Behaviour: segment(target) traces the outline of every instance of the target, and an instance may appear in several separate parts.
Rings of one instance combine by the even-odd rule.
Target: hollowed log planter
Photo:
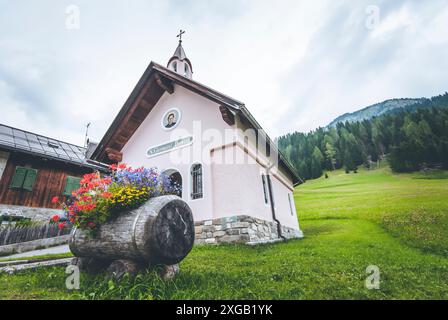
[[[117,273],[125,273],[128,269],[130,274],[144,267],[159,265],[171,266],[175,265],[185,258],[192,248],[194,243],[194,222],[191,210],[187,204],[179,196],[170,195],[152,198],[138,208],[121,213],[114,219],[101,225],[94,235],[80,229],[73,229],[69,243],[70,250],[78,258],[73,262],[86,271],[96,269],[109,268],[109,271]]]

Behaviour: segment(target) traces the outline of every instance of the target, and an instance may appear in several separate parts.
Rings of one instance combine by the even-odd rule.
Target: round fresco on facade
[[[168,130],[174,129],[179,123],[181,119],[181,113],[179,109],[176,108],[172,108],[169,110],[163,115],[161,124],[163,129]]]

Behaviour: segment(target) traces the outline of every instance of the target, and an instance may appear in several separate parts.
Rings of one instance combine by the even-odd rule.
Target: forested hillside
[[[422,98],[418,99],[393,99],[387,100],[383,102],[372,105],[357,111],[351,113],[347,113],[340,116],[333,120],[328,126],[335,126],[337,123],[349,121],[350,122],[356,122],[370,119],[387,113],[396,112],[412,106],[420,107],[425,106],[424,102],[428,99]]]
[[[347,172],[356,170],[360,165],[368,167],[378,160],[387,156],[392,169],[396,172],[402,172],[419,170],[423,167],[435,167],[448,168],[448,93],[428,99],[417,105],[413,105],[408,108],[402,108],[398,111],[358,122],[349,122],[339,123],[334,126],[322,128],[306,133],[297,132],[283,136],[278,139],[279,147],[304,179],[312,179],[321,176],[324,171],[344,168]]]

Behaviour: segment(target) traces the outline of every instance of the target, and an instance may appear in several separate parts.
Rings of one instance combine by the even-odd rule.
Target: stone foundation
[[[195,222],[195,244],[213,244],[228,243],[255,244],[275,242],[283,240],[278,235],[276,222],[271,222],[244,215],[236,216]],[[297,238],[303,238],[303,232],[284,226],[281,227],[283,237],[288,239]]]
[[[37,208],[21,206],[8,205],[0,204],[0,216],[8,217],[15,217],[28,218],[34,221],[43,221],[48,222],[52,216],[57,214],[59,215],[63,213],[62,210],[43,208]]]

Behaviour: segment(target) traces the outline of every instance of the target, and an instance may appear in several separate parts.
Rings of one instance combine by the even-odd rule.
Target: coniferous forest
[[[308,133],[296,132],[282,136],[278,140],[279,148],[290,161],[303,179],[312,179],[320,177],[324,172],[342,168],[348,172],[357,170],[359,166],[369,167],[376,165],[377,161],[387,158],[393,172],[407,172],[430,168],[448,168],[448,93],[425,100],[421,103],[411,108],[405,108],[363,121],[338,123],[334,126],[317,129]]]

